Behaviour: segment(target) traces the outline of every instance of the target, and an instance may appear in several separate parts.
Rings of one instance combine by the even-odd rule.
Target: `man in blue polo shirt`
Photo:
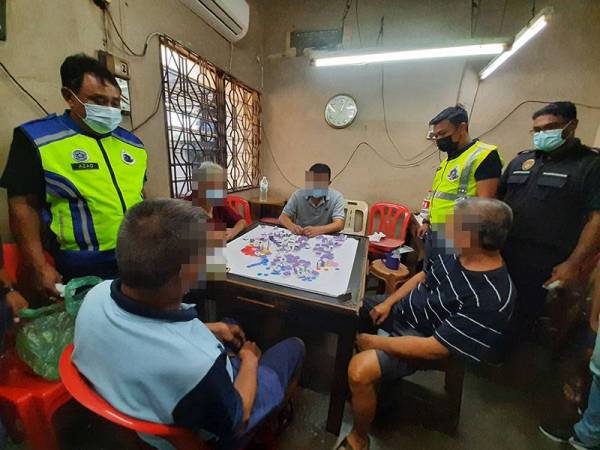
[[[452,243],[452,249],[443,248],[430,252],[426,269],[413,277],[389,297],[365,299],[361,317],[372,333],[378,328],[387,332],[388,336],[364,333],[358,335],[357,344],[360,351],[351,361],[348,372],[352,396],[354,423],[352,431],[340,444],[338,448],[357,450],[368,448],[368,432],[376,410],[376,386],[378,382],[398,379],[414,373],[416,369],[413,360],[422,359],[432,360],[446,358],[452,353],[476,362],[484,360],[496,347],[508,325],[512,312],[515,292],[510,277],[500,254],[500,250],[508,234],[512,221],[512,210],[500,200],[474,197],[457,203],[453,214],[446,223],[448,244]]]
[[[271,412],[283,403],[289,386],[298,377],[304,354],[304,345],[300,339],[291,338],[277,344],[262,355],[255,343],[246,340],[243,331],[235,324],[200,322],[193,306],[182,303],[183,295],[201,279],[211,279],[206,271],[215,255],[215,248],[224,242],[223,232],[211,231],[205,211],[181,200],[161,199],[143,201],[129,210],[120,228],[117,243],[117,261],[121,278],[99,284],[87,294],[76,320],[73,361],[102,397],[120,411],[138,419],[193,428],[203,436],[215,439],[218,448],[236,448],[246,435]],[[145,435],[144,439],[159,449],[172,448],[165,440]]]
[[[299,189],[293,193],[279,218],[280,223],[294,234],[312,237],[323,234],[340,232],[344,228],[345,216],[345,202],[341,193],[329,187],[331,183],[331,170],[327,165],[319,163],[313,165],[305,174],[305,189]]]

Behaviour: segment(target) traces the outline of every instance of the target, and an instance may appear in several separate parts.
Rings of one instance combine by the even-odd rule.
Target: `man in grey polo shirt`
[[[316,163],[306,172],[305,181],[306,189],[300,189],[293,193],[279,218],[280,223],[294,234],[312,237],[323,234],[339,232],[344,228],[345,214],[344,210],[345,204],[343,194],[329,187],[331,183],[331,170],[326,164]]]

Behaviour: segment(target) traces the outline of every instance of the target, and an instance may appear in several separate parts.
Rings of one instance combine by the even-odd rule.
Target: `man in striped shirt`
[[[389,297],[365,298],[360,320],[372,328],[371,333],[359,334],[357,340],[358,353],[352,359],[348,370],[354,417],[354,429],[338,447],[355,450],[368,449],[368,432],[376,410],[376,386],[378,382],[398,379],[416,372],[415,359],[441,359],[455,354],[477,362],[484,360],[499,342],[508,325],[513,309],[515,290],[500,253],[512,222],[512,213],[508,205],[498,200],[474,197],[458,202],[453,215],[446,223],[446,247],[431,252],[424,271],[417,274]],[[385,331],[387,336],[373,333],[378,328]]]

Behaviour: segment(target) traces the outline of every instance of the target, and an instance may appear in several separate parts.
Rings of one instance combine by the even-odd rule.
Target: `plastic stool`
[[[370,267],[369,274],[385,282],[385,294],[389,295],[396,291],[400,286],[410,278],[410,273],[406,265],[400,264],[399,268],[395,270],[387,268],[382,259],[377,259],[371,263]]]

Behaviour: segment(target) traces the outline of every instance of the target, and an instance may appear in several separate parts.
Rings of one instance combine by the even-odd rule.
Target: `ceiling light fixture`
[[[490,62],[479,74],[480,79],[484,80],[528,42],[546,27],[549,17],[552,12],[552,8],[545,8],[529,22],[527,26],[520,31],[516,36],[513,43],[508,50],[501,54]]]
[[[502,53],[506,49],[505,44],[501,43],[470,45],[451,47],[387,52],[352,54],[348,54],[341,56],[333,56],[315,57],[312,61],[315,66],[320,67],[326,67],[346,65],[360,65],[364,64],[425,59],[468,56],[491,55],[497,55]]]

